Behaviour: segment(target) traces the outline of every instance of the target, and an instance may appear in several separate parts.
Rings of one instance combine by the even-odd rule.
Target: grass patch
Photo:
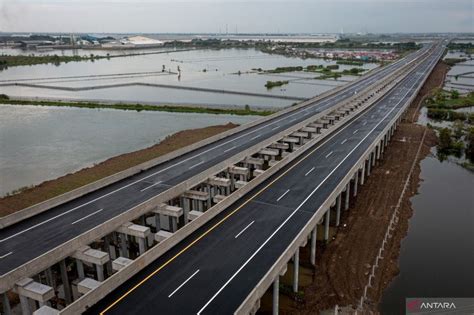
[[[22,100],[8,99],[4,99],[0,98],[0,104],[17,105],[53,106],[58,107],[74,107],[78,108],[101,109],[134,110],[132,111],[157,111],[179,113],[219,114],[225,114],[246,116],[250,115],[261,116],[267,116],[274,113],[274,111],[264,110],[265,111],[253,110],[248,106],[242,109],[227,109],[203,107],[181,106],[161,105],[153,106],[155,105],[132,104],[104,104],[85,102],[73,102],[51,101]]]
[[[285,80],[287,81],[267,81],[265,85],[266,88],[268,89],[272,89],[272,88],[285,85],[289,83],[289,81]]]

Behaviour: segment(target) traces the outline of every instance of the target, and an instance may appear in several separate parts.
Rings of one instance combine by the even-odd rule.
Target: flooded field
[[[321,59],[300,59],[274,55],[269,55],[253,49],[225,49],[221,50],[204,50],[173,52],[81,62],[72,62],[58,66],[49,64],[8,68],[0,73],[1,92],[13,96],[87,100],[98,100],[124,102],[166,103],[250,106],[256,108],[279,108],[288,106],[304,98],[308,98],[355,79],[355,76],[344,76],[336,80],[313,80],[319,74],[303,72],[296,72],[277,74],[257,74],[253,69],[273,69],[277,67],[292,66],[323,65],[335,64],[335,61],[328,61]],[[187,87],[242,92],[242,95],[186,90]],[[288,80],[290,84],[270,89],[265,88],[266,81]],[[181,89],[158,86],[123,86],[130,83],[141,83],[173,86]],[[27,83],[42,86],[15,86],[7,85],[16,82]],[[68,87],[79,88],[94,88],[78,91],[63,90]],[[365,64],[363,68],[370,69],[376,68],[377,64]],[[121,84],[117,87],[103,87],[103,85]],[[341,65],[339,71],[353,67]],[[94,54],[100,55],[106,53],[98,51]],[[251,92],[258,95],[245,95]]]
[[[169,135],[182,130],[231,123],[243,124],[258,118],[253,116],[209,115],[211,114],[183,114],[160,112],[145,112],[46,107],[1,105],[0,110],[0,183],[0,196],[19,188],[40,183],[92,165],[114,156],[144,148],[159,142]]]

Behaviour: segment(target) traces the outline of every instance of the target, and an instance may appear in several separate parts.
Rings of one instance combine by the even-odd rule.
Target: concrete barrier
[[[286,108],[276,113],[232,129],[200,141],[162,156],[135,166],[128,169],[112,175],[75,189],[63,194],[0,218],[0,229],[4,228],[36,215],[94,191],[112,184],[131,176],[198,149],[227,137],[264,123],[305,107],[315,102],[323,100],[336,94],[343,89],[345,89],[367,78],[367,76],[358,79],[349,84],[331,90],[297,105]],[[383,70],[385,68],[380,68],[371,71],[374,75]]]
[[[279,276],[280,272],[286,265],[300,245],[304,243],[313,229],[323,217],[327,208],[328,210],[338,196],[344,189],[360,166],[368,157],[368,156],[382,140],[384,136],[397,121],[414,99],[425,82],[428,76],[426,76],[413,95],[405,104],[372,143],[348,172],[308,222],[270,269],[264,276],[256,286],[249,294],[236,311],[235,314],[249,314],[253,307],[272,284],[275,279]],[[433,70],[432,66],[428,74]]]

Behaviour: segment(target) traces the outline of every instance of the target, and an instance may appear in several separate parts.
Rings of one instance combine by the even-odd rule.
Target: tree
[[[448,151],[451,147],[452,145],[451,132],[449,128],[442,128],[439,135],[439,149],[442,151]]]

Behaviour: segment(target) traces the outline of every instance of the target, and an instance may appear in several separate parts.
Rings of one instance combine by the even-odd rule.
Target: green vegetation
[[[336,70],[339,69],[339,65],[335,64],[337,65],[328,65],[327,64],[326,69],[332,70]]]
[[[467,61],[467,59],[465,58],[447,58],[443,60],[446,64],[450,66],[454,66],[455,64]]]
[[[301,66],[293,66],[295,67],[290,66],[288,67],[278,67],[274,69],[270,70],[266,70],[265,72],[270,73],[283,73],[288,72],[303,71],[303,67]]]
[[[366,71],[365,69],[361,68],[352,68],[348,70],[347,69],[342,71],[342,74],[345,75],[352,75],[357,76]]]
[[[349,60],[338,60],[336,63],[339,65],[348,65],[359,66],[363,66],[363,62],[359,61]]]
[[[92,54],[89,56],[69,56],[47,55],[42,56],[28,55],[0,55],[0,71],[9,67],[28,65],[45,64],[50,64],[59,65],[63,63],[82,61],[88,60],[93,61],[97,59],[109,58],[109,56],[96,56]]]
[[[285,80],[287,81],[267,81],[265,85],[266,88],[269,89],[280,86],[285,85],[289,83],[289,81]]]
[[[474,114],[453,111],[456,109],[474,106],[474,91],[464,96],[460,96],[458,90],[446,91],[438,89],[433,92],[431,96],[426,99],[425,103],[428,110],[427,117],[438,120],[453,121],[458,120],[472,122],[474,121]]]
[[[459,140],[454,140],[453,137],[451,129],[447,128],[443,128],[439,133],[439,137],[438,152],[442,155],[447,155],[452,154],[458,157],[460,157],[461,156],[464,149],[464,145],[463,141]]]
[[[458,43],[452,42],[446,47],[450,50],[456,50],[461,51],[468,55],[468,56],[474,53],[474,45],[472,42],[464,43]]]
[[[5,99],[0,98],[0,104],[19,105],[53,106],[58,107],[75,107],[79,108],[102,109],[132,110],[137,111],[157,111],[181,113],[217,114],[243,115],[244,116],[251,115],[266,116],[275,112],[266,110],[265,111],[253,110],[247,105],[244,109],[227,109],[203,107],[182,106],[162,105],[125,104],[103,104],[87,102],[72,102],[50,101],[45,101]]]
[[[474,106],[474,92],[461,96],[457,90],[446,91],[441,89],[437,89],[425,100],[425,104],[428,109],[427,114],[429,118],[437,120],[449,121],[453,122],[451,126],[444,128],[434,127],[438,132],[439,139],[438,150],[438,156],[442,161],[449,155],[453,155],[460,158],[464,152],[468,161],[459,164],[469,169],[472,169],[474,158],[474,113],[456,112],[455,109],[460,108]]]

